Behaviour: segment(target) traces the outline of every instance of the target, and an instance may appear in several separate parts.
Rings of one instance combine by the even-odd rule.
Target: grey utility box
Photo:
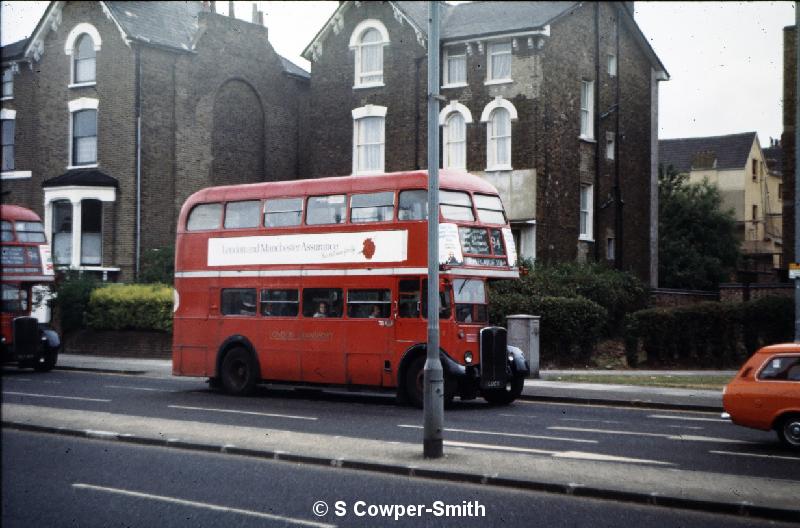
[[[507,344],[520,348],[528,361],[530,368],[530,378],[539,378],[540,360],[539,335],[540,333],[540,316],[526,315],[511,315],[507,317],[507,327],[508,333]]]

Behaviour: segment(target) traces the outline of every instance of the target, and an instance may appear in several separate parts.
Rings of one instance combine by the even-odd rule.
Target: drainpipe
[[[415,79],[414,88],[415,92],[414,96],[415,106],[414,145],[414,157],[415,171],[420,169],[419,153],[420,149],[419,141],[420,137],[420,68],[422,61],[426,59],[426,55],[415,58]]]
[[[599,216],[598,212],[601,157],[600,154],[600,114],[599,110],[600,106],[600,37],[599,14],[600,3],[595,3],[594,15],[595,33],[596,38],[595,61],[594,104],[594,123],[593,123],[595,143],[595,170],[593,190],[593,218],[594,258],[595,262],[599,262],[600,258],[600,244],[598,243],[599,231]]]
[[[615,104],[616,108],[615,117],[615,165],[614,188],[615,214],[615,267],[621,271],[623,268],[623,251],[624,243],[623,230],[624,226],[623,219],[623,203],[620,181],[620,144],[621,140],[620,127],[620,79],[621,75],[620,44],[620,28],[621,30],[620,18],[623,14],[620,7],[617,7],[616,20],[616,99]]]
[[[141,63],[140,48],[137,44],[135,48],[135,107],[136,129],[135,145],[136,153],[135,169],[136,175],[136,210],[135,233],[135,277],[137,281],[140,273],[141,245],[141,90]]]

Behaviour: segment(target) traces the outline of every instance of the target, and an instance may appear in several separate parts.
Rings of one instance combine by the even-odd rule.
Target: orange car
[[[774,429],[782,442],[791,448],[800,449],[800,343],[791,343],[768,346],[757,351],[744,365],[723,391],[723,417],[730,417],[734,424],[765,430]]]

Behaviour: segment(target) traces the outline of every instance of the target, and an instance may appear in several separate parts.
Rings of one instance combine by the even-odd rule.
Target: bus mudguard
[[[523,376],[527,377],[530,373],[530,368],[522,350],[516,347],[507,344],[507,349],[508,353],[511,358],[510,363],[512,373],[516,376]]]
[[[228,337],[220,346],[217,353],[214,376],[218,376],[221,368],[224,356],[227,351],[235,346],[240,346],[246,349],[251,355],[257,368],[257,372],[261,373],[260,363],[254,347],[247,337],[237,334]]]
[[[58,349],[60,346],[60,338],[57,332],[45,326],[40,325],[40,330],[42,334],[43,340],[46,341],[47,345],[50,349]]]
[[[404,354],[401,360],[398,371],[398,386],[404,386],[405,380],[405,373],[407,368],[416,357],[427,354],[427,346],[424,344],[418,344],[408,349]],[[456,379],[467,377],[467,368],[451,358],[444,350],[440,349],[440,359],[444,373]]]

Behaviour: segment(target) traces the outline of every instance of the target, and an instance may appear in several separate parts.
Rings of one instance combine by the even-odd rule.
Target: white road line
[[[554,451],[538,449],[475,443],[452,441],[445,440],[443,443],[448,446],[510,452],[549,455],[555,458],[561,458],[583,460],[590,460],[612,462],[647,464],[660,465],[674,465],[668,462],[612,456],[596,453],[573,451]]]
[[[105,402],[110,402],[113,400],[107,399],[90,398],[82,397],[77,397],[56,395],[52,395],[33,393],[28,393],[7,391],[3,391],[3,395],[14,395],[31,397],[46,398],[50,398],[72,400],[84,401]]]
[[[785,460],[789,460],[797,462],[800,462],[800,457],[795,457],[763,454],[738,452],[722,451],[710,450],[709,453],[717,454],[721,455],[740,456],[744,456],[762,458],[767,458]]]
[[[697,426],[676,425],[668,425],[665,427],[670,428],[686,429],[693,430],[703,430],[704,428],[705,427]]]
[[[594,422],[608,424],[622,424],[626,422],[612,420],[590,419],[566,418],[559,419],[563,421],[586,422]]]
[[[630,405],[620,405],[624,403],[621,399],[619,405],[615,404],[614,405],[595,403],[591,404],[587,403],[575,403],[535,400],[528,400],[516,399],[513,404],[542,405],[546,405],[562,407],[598,408],[605,408],[609,409],[642,412],[650,412],[654,409],[652,409]],[[719,413],[705,411],[685,410],[680,413],[706,415],[715,416],[719,416]]]
[[[577,439],[573,438],[557,437],[541,435],[535,435],[516,433],[508,433],[492,431],[488,431],[468,430],[452,428],[445,428],[444,431],[449,432],[484,435],[490,435],[517,438],[535,439],[552,440],[568,442],[585,443],[599,443],[595,440]],[[423,426],[403,424],[399,424],[398,427],[407,428],[422,429]]]
[[[47,384],[62,384],[62,382],[61,381],[49,380],[45,380],[44,383]]]
[[[712,418],[696,417],[672,415],[648,415],[647,418],[660,419],[676,420],[693,421],[702,421],[722,423],[729,423],[729,420],[725,420],[718,418]]]
[[[104,385],[105,388],[121,389],[128,390],[148,391],[157,392],[179,392],[179,391],[163,389],[143,387],[137,387],[114,385]]]
[[[654,433],[631,431],[608,430],[583,428],[553,426],[547,428],[550,430],[558,430],[580,432],[608,434],[633,436],[656,437],[672,440],[706,442],[713,442],[739,444],[752,444],[753,442],[739,440],[693,435],[677,435],[661,433]]]
[[[336,525],[265,513],[256,511],[230,507],[160,495],[139,492],[117,488],[107,487],[81,483],[73,483],[72,487],[79,489],[97,491],[138,498],[152,500],[210,510],[220,512],[231,513],[292,524],[306,526],[324,528],[335,528]]]
[[[189,410],[206,411],[239,414],[270,417],[305,420],[310,420],[314,421],[319,419],[317,417],[290,415],[271,413],[266,413],[250,411],[233,410],[229,409],[209,408],[188,406],[172,405],[167,406],[171,408]]]
[[[12,381],[16,381],[29,382],[33,380],[28,378],[23,378],[7,377],[9,378],[4,378],[4,382]]]

